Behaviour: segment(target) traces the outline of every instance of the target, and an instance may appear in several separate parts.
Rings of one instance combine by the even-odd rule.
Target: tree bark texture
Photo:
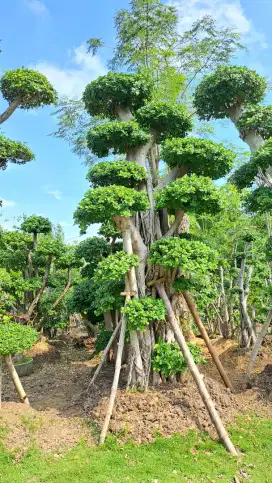
[[[248,379],[249,377],[250,379],[254,365],[254,364],[256,360],[259,349],[263,341],[263,340],[267,333],[272,321],[272,309],[270,309],[266,321],[263,325],[262,329],[257,339],[253,348],[252,354],[251,354],[247,372]]]
[[[13,113],[20,104],[20,99],[16,99],[10,103],[8,107],[0,116],[0,124],[4,123]]]

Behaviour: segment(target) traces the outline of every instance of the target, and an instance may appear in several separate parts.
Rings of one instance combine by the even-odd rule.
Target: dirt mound
[[[157,433],[166,436],[179,432],[184,433],[190,429],[205,429],[214,435],[209,416],[199,395],[191,376],[185,375],[181,384],[169,387],[164,386],[149,390],[145,393],[127,392],[119,390],[115,407],[109,429],[115,434],[126,435],[139,443],[151,441]],[[239,405],[235,397],[219,383],[218,383],[205,376],[205,381],[214,402],[224,422],[228,422],[232,420],[239,409]],[[108,398],[102,398],[97,406],[93,406],[96,394],[91,395],[88,408],[92,416],[101,423],[104,418],[107,406]]]
[[[43,451],[58,452],[62,452],[73,446],[84,438],[87,439],[87,428],[79,418],[63,418],[58,415],[57,411],[53,410],[43,411],[37,411],[20,403],[3,403],[0,415],[0,429],[1,439],[7,447],[20,457],[24,453],[32,446],[35,445]]]
[[[272,401],[272,364],[267,364],[262,372],[257,376],[255,378],[253,382],[254,386],[255,386],[261,390],[261,395],[265,398],[266,398],[270,401]]]

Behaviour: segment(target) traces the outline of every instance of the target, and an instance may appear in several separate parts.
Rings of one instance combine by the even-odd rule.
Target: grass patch
[[[176,482],[209,483],[218,481],[231,483],[236,475],[241,483],[247,481],[251,483],[271,483],[271,465],[272,450],[271,445],[272,421],[253,417],[238,420],[236,428],[229,430],[234,443],[242,454],[237,458],[229,455],[223,446],[213,441],[205,434],[190,432],[184,437],[177,436],[167,439],[157,439],[153,444],[137,446],[130,444],[121,445],[110,437],[102,448],[98,447],[92,448],[83,443],[62,456],[47,454],[42,454],[36,449],[30,450],[20,462],[15,462],[14,458],[4,449],[0,447],[0,483],[44,482],[49,483],[57,482],[62,483],[118,483],[122,482],[141,483],[151,483],[156,480],[160,483]]]

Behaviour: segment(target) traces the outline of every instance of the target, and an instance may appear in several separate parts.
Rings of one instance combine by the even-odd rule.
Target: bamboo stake
[[[253,350],[250,359],[247,372],[247,377],[250,379],[253,368],[258,352],[259,349],[271,323],[272,319],[272,309],[270,309],[266,321],[263,325],[262,329],[253,348]]]
[[[4,357],[4,360],[6,364],[9,373],[13,381],[15,388],[22,403],[26,404],[26,405],[30,406],[30,404],[27,396],[24,390],[19,377],[15,368],[12,361],[11,355],[9,355]]]
[[[121,327],[118,347],[116,359],[115,370],[113,382],[109,401],[107,411],[105,418],[100,436],[99,444],[101,445],[104,443],[108,429],[109,425],[110,419],[112,415],[114,404],[117,392],[119,379],[121,370],[122,358],[123,351],[125,339],[126,320],[124,316],[121,321]]]
[[[212,344],[205,328],[197,312],[195,305],[188,292],[184,290],[183,294],[189,309],[191,313],[200,332],[200,333],[204,340],[211,356],[226,387],[233,391],[233,387],[231,381],[226,373],[220,360],[215,349]]]
[[[92,385],[93,385],[97,378],[101,370],[103,365],[105,362],[110,349],[117,335],[122,323],[122,318],[117,325],[113,333],[112,334],[110,339],[105,349],[104,349],[102,357],[100,362],[94,373],[94,374],[88,386],[87,391],[87,393]]]
[[[220,439],[231,454],[237,455],[237,451],[232,443],[226,430],[216,410],[213,402],[203,380],[203,377],[200,373],[194,361],[191,353],[187,345],[181,329],[175,317],[171,304],[163,286],[158,284],[156,287],[160,297],[163,301],[166,307],[168,318],[178,344],[182,352],[188,367],[192,375],[202,399],[213,423]]]

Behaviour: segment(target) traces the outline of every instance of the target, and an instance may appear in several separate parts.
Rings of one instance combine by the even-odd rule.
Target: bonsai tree
[[[12,322],[6,323],[0,322],[0,380],[2,377],[2,357],[6,364],[9,374],[13,381],[15,388],[22,403],[29,405],[29,400],[23,388],[18,375],[12,361],[12,355],[21,354],[26,350],[31,348],[35,343],[38,337],[37,333],[33,328]],[[1,405],[1,391],[0,393],[0,407]],[[2,387],[1,382],[0,387]]]
[[[7,71],[0,80],[0,91],[3,97],[8,103],[8,107],[0,116],[0,125],[8,120],[17,108],[28,110],[56,103],[57,98],[56,93],[53,87],[44,75],[34,70],[23,68]],[[6,169],[8,162],[19,164],[24,164],[34,159],[34,155],[30,149],[22,143],[10,140],[1,135],[0,138],[0,169]]]

